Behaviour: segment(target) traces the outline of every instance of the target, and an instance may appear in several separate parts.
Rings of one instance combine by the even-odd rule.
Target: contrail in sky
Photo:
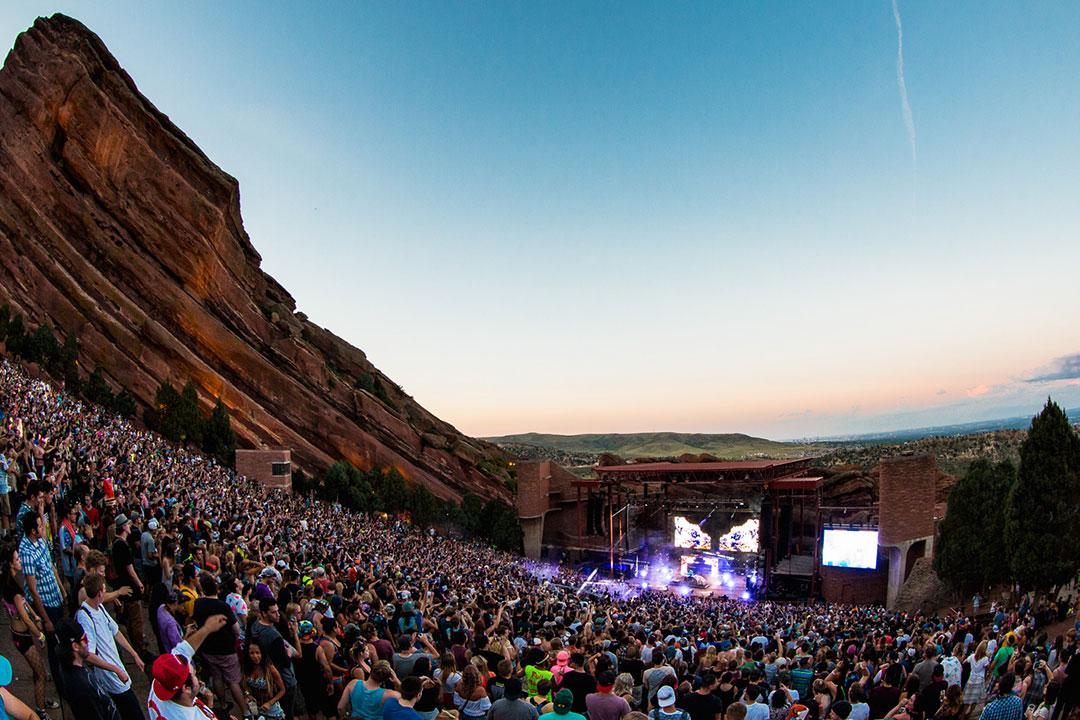
[[[901,98],[903,115],[910,142],[912,159],[912,200],[914,209],[916,196],[917,182],[916,132],[911,109],[909,104],[904,74],[903,47],[903,30],[897,0],[892,0],[892,8],[897,29],[898,38],[897,77]]]

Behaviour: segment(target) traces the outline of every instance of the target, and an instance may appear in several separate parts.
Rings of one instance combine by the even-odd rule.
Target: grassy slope
[[[707,453],[723,458],[741,459],[749,455],[764,454],[776,457],[796,456],[811,452],[811,445],[778,442],[741,434],[706,434],[657,432],[651,433],[562,435],[531,433],[490,438],[484,438],[494,443],[522,443],[555,449],[571,453],[595,453],[611,452],[626,458],[677,456],[686,453],[698,454]]]

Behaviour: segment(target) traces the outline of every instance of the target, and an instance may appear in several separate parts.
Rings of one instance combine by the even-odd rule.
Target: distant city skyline
[[[475,437],[527,432],[740,432],[777,439],[859,433],[1034,414],[1051,395],[1063,408],[1080,407],[1080,304],[1075,301],[1080,252],[1080,100],[1074,75],[1080,64],[1079,3],[846,1],[799,3],[368,3],[299,11],[295,4],[16,1],[0,5],[0,41],[9,44],[40,15],[68,13],[97,33],[143,93],[240,184],[243,219],[265,269],[295,296],[298,311],[366,352],[373,363],[435,414]]]

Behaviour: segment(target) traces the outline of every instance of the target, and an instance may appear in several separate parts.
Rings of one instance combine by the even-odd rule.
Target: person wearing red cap
[[[597,680],[597,692],[586,695],[586,707],[590,720],[618,720],[631,711],[629,704],[624,698],[618,696],[613,693],[616,676],[612,670],[603,670]]]
[[[201,718],[216,720],[214,713],[199,699],[200,683],[193,670],[193,658],[195,653],[209,635],[225,627],[227,620],[224,614],[209,616],[203,625],[175,647],[171,652],[160,656],[153,662],[151,690],[147,702],[150,720],[197,720]]]

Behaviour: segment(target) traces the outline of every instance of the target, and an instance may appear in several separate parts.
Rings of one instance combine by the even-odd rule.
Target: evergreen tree
[[[10,352],[19,357],[23,357],[23,347],[26,339],[24,325],[23,317],[21,313],[17,313],[8,326],[6,336],[6,347]]]
[[[27,359],[42,364],[51,375],[59,376],[59,367],[60,347],[50,323],[42,323],[30,336],[27,346]]]
[[[408,489],[403,476],[396,468],[390,468],[383,475],[379,497],[381,508],[385,512],[393,514],[406,509],[408,501]]]
[[[184,444],[192,444],[198,446],[202,444],[204,420],[199,410],[198,401],[198,392],[192,381],[188,381],[182,389],[179,400],[175,407],[172,420],[174,432],[178,433],[177,439]]]
[[[4,341],[7,337],[8,329],[11,321],[10,308],[9,304],[5,302],[0,307],[0,341]]]
[[[1013,576],[1022,588],[1047,591],[1073,578],[1080,566],[1080,439],[1073,430],[1065,413],[1056,403],[1049,399],[1043,411],[1033,419],[1027,437],[1021,445],[1019,472],[1007,499],[1005,530],[1005,540],[1008,551],[1007,557]]]
[[[60,363],[61,369],[60,374],[64,381],[65,387],[70,393],[79,394],[81,386],[78,363],[79,347],[75,331],[69,331],[66,336],[60,352]]]
[[[417,482],[410,492],[408,506],[412,522],[421,527],[427,527],[435,522],[440,512],[438,500],[432,492],[422,483]]]
[[[113,395],[111,389],[104,377],[102,369],[100,365],[96,365],[84,386],[83,390],[85,398],[90,402],[107,408],[111,408],[113,401]]]
[[[137,410],[137,402],[135,397],[126,386],[122,386],[120,391],[116,395],[113,401],[113,407],[115,411],[122,419],[127,420],[133,417]]]
[[[948,510],[939,527],[939,534],[934,547],[934,569],[950,586],[966,595],[1008,580],[1010,568],[1000,560],[1006,555],[1004,534],[1005,514],[1005,500],[1016,478],[1016,467],[1008,460],[993,466],[988,460],[981,459],[974,462],[963,477],[952,488],[948,497]]]
[[[203,427],[203,450],[227,465],[232,465],[235,457],[236,434],[231,427],[231,420],[227,410],[219,397],[217,403]]]
[[[470,493],[466,493],[463,497],[460,506],[461,520],[460,524],[464,532],[468,535],[476,537],[484,537],[487,521],[483,516],[484,508],[481,499]]]
[[[159,432],[167,439],[175,441],[179,439],[180,434],[174,420],[175,410],[180,401],[180,395],[169,381],[163,380],[156,391],[153,403],[144,412],[144,421],[149,429]]]

